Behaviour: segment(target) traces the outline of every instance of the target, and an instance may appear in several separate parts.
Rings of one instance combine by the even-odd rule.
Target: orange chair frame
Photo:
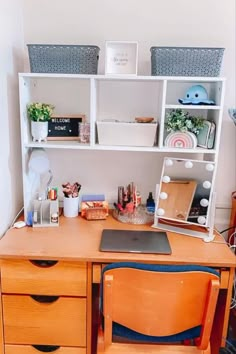
[[[100,326],[98,337],[98,341],[97,352],[100,354],[104,353],[108,354],[137,353],[160,353],[165,354],[176,353],[210,353],[210,337],[220,284],[219,279],[217,275],[201,271],[175,272],[158,272],[154,271],[129,268],[117,268],[108,270],[104,273],[103,284],[103,303],[104,331]],[[182,343],[157,343],[153,344],[133,343],[114,343],[112,339],[112,323],[113,321],[140,333],[152,336],[167,336],[173,334],[179,333],[196,326],[201,325],[201,335],[193,345],[186,346]]]

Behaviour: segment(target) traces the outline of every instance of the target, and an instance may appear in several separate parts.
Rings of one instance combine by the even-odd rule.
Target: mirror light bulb
[[[170,181],[170,177],[168,176],[163,176],[162,182],[163,181],[165,183],[169,183]]]
[[[209,201],[207,199],[203,198],[202,200],[201,198],[200,205],[203,207],[207,207],[209,205]]]
[[[161,192],[160,195],[160,199],[165,200],[168,198],[168,194],[165,192]]]
[[[157,215],[159,216],[163,216],[165,214],[165,210],[161,208],[158,208],[157,211]]]
[[[203,216],[199,216],[197,220],[199,224],[204,225],[206,221],[206,218]]]
[[[206,168],[207,171],[213,171],[214,169],[214,165],[209,163],[210,164],[207,164],[205,168]]]
[[[211,187],[211,182],[208,181],[204,181],[203,183],[203,187],[206,189],[210,189]]]
[[[165,165],[168,166],[168,167],[173,166],[173,161],[171,159],[167,159],[165,162]]]
[[[189,169],[193,167],[193,163],[191,161],[187,161],[186,163],[185,161],[185,168]]]

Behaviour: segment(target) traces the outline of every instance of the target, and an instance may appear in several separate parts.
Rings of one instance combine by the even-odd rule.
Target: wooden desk
[[[227,333],[231,297],[234,273],[236,265],[236,258],[226,245],[220,235],[216,235],[215,242],[206,243],[200,239],[168,232],[168,236],[172,250],[172,255],[155,255],[99,252],[99,248],[101,233],[103,228],[128,229],[151,229],[151,226],[129,225],[120,223],[109,216],[107,220],[101,221],[87,221],[81,218],[68,218],[60,217],[60,226],[56,228],[33,228],[11,229],[0,241],[1,281],[1,298],[3,311],[0,320],[0,353],[11,354],[20,352],[22,354],[33,354],[37,353],[30,345],[35,344],[61,345],[60,354],[90,354],[91,350],[92,306],[92,282],[99,282],[101,266],[106,263],[121,261],[128,261],[165,264],[195,264],[213,267],[221,271],[221,289],[215,317],[212,339],[213,353],[218,354],[220,346],[224,346]],[[47,299],[54,294],[60,298],[51,304],[37,303],[28,294],[40,295]],[[28,260],[54,260],[58,262],[54,265],[48,264],[35,265]]]

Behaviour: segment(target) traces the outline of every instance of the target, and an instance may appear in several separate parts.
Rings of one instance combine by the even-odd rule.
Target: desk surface
[[[10,229],[0,241],[0,258],[29,259],[71,260],[103,263],[117,261],[134,261],[164,264],[170,263],[177,264],[192,263],[190,264],[208,265],[218,267],[236,267],[236,258],[226,244],[221,236],[217,234],[213,242],[206,243],[201,239],[178,234],[171,232],[167,232],[172,250],[172,255],[162,255],[123,253],[99,252],[99,245],[103,228],[138,230],[154,230],[151,226],[145,225],[130,225],[121,223],[110,216],[105,220],[97,221],[88,221],[80,217],[74,218],[66,218],[60,216],[60,227],[37,228],[27,227],[19,229]]]

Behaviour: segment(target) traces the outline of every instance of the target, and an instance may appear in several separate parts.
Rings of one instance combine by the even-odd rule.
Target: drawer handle
[[[51,352],[55,351],[60,348],[60,346],[50,345],[32,345],[34,348],[41,352]]]
[[[52,303],[58,300],[59,296],[53,296],[37,295],[31,295],[30,294],[31,298],[40,303]]]
[[[53,266],[59,262],[55,260],[30,260],[31,263],[36,266],[43,268],[49,268]]]

